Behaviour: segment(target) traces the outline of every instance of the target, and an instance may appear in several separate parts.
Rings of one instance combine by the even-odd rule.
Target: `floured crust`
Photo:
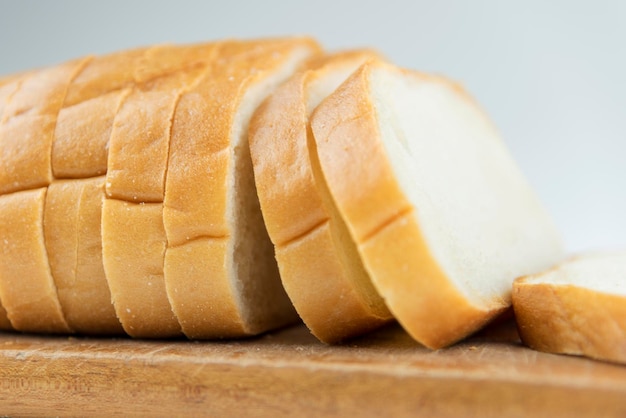
[[[168,337],[180,335],[180,326],[170,307],[163,282],[163,261],[166,245],[166,239],[162,219],[162,204],[158,203],[137,204],[111,199],[105,199],[102,212],[103,260],[108,284],[117,315],[126,332],[131,336],[151,338],[158,337]]]
[[[46,196],[46,188],[39,188],[0,196],[0,234],[3,238],[0,242],[0,298],[14,329],[21,331],[51,333],[67,333],[72,331],[65,320],[58,298],[57,292],[50,269],[44,241],[43,219]]]
[[[592,290],[572,285],[560,285],[544,283],[528,283],[524,277],[514,281],[512,298],[519,334],[525,344],[534,349],[546,352],[588,356],[592,358],[622,363],[626,362],[626,297]]]
[[[257,111],[251,123],[250,140],[256,184],[267,229],[274,244],[282,282],[296,309],[313,334],[322,341],[332,343],[369,331],[390,320],[391,315],[373,288],[364,290],[370,283],[356,250],[348,249],[355,243],[342,241],[343,223],[338,214],[333,217],[334,209],[321,174],[315,175],[316,155],[310,151],[313,139],[308,137],[308,123],[307,94],[311,83],[314,79],[376,56],[373,52],[361,52],[343,53],[312,60],[309,64],[314,70],[299,73],[277,90]]]
[[[505,303],[485,309],[471,304],[440,268],[430,252],[413,213],[412,206],[400,188],[379,135],[377,117],[371,98],[368,76],[369,66],[365,64],[315,111],[311,123],[326,180],[362,254],[364,262],[376,287],[397,319],[416,340],[431,348],[440,348],[453,343],[466,336],[506,309]],[[359,180],[359,186],[355,187],[354,180]]]
[[[131,87],[135,84],[135,74],[143,57],[150,48],[138,48],[136,49],[119,52],[95,58],[91,60],[72,82],[67,91],[64,103],[64,107],[69,107],[90,99],[102,96],[116,90],[120,90]]]
[[[52,148],[52,169],[55,178],[83,178],[101,176],[107,172],[108,146],[114,120],[120,106],[129,93],[130,89],[114,90],[114,91],[61,109],[56,124],[54,142]]]
[[[239,300],[242,296],[235,287],[231,263],[248,263],[247,258],[232,261],[230,245],[234,232],[229,224],[229,216],[235,216],[227,210],[229,191],[229,170],[233,170],[232,141],[234,117],[246,91],[253,84],[275,71],[295,48],[307,48],[313,51],[319,50],[319,46],[310,39],[298,40],[272,40],[253,42],[226,42],[220,49],[219,54],[209,67],[207,77],[180,100],[173,126],[164,205],[164,220],[168,241],[168,248],[165,259],[166,282],[170,301],[186,335],[192,338],[212,338],[254,334],[293,321],[294,316],[287,297],[277,294],[272,306],[263,306],[257,318],[246,318]],[[207,291],[194,296],[194,303],[187,303],[187,296],[180,289],[195,289]],[[222,307],[229,315],[223,316],[215,307]],[[258,265],[258,274],[267,274],[264,267]],[[189,272],[190,266],[197,266],[193,273]],[[189,200],[190,194],[198,197]],[[235,207],[233,211],[243,209]]]
[[[77,332],[85,334],[119,334],[123,331],[114,311],[102,263],[101,220],[102,203],[104,198],[104,177],[90,179],[53,182],[48,188],[44,218],[44,227],[47,252],[60,303],[69,326]]]
[[[111,136],[106,181],[107,200],[103,208],[103,238],[105,243],[103,257],[106,274],[117,315],[128,334],[138,337],[165,337],[180,334],[180,327],[170,307],[165,288],[163,266],[167,240],[163,227],[163,200],[172,121],[178,100],[182,92],[193,84],[204,72],[203,66],[173,73],[146,85],[139,85],[130,93],[116,116]],[[133,222],[143,222],[149,228],[128,235],[127,229]],[[142,258],[137,260],[136,248],[142,250]],[[135,265],[131,275],[128,271],[127,265]],[[153,306],[163,307],[155,310]]]
[[[89,61],[88,57],[35,72],[20,84],[20,89],[14,95],[10,103],[5,107],[2,125],[0,126],[0,194],[46,186],[53,180],[52,172],[51,155],[57,117],[63,105],[66,92],[71,81]]]

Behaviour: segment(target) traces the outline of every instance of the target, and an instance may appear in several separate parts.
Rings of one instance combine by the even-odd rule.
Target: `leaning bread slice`
[[[358,247],[367,270],[392,313],[414,338],[428,347],[439,348],[451,344],[478,329],[509,306],[512,282],[518,276],[539,271],[555,263],[562,255],[560,239],[550,218],[525,180],[487,117],[459,87],[441,78],[399,69],[383,62],[371,62],[364,65],[316,109],[311,122],[325,179]]]
[[[250,146],[257,190],[266,227],[274,245],[282,282],[299,315],[314,335],[322,341],[332,343],[367,332],[383,324],[392,318],[382,299],[375,290],[363,266],[354,243],[329,194],[320,170],[314,143],[308,128],[309,115],[320,101],[331,92],[365,61],[378,55],[368,51],[355,51],[331,55],[312,63],[312,69],[298,73],[271,95],[255,114],[250,127]]]
[[[319,51],[319,46],[310,39],[286,39],[251,42],[228,42],[221,49],[219,55],[210,67],[206,78],[180,99],[173,124],[164,203],[164,222],[168,243],[165,259],[165,278],[169,300],[185,334],[192,338],[230,337],[254,334],[292,322],[297,317],[281,285],[271,244],[263,223],[255,188],[247,138],[248,123],[255,109],[276,86],[293,74],[304,61]]]
[[[513,305],[520,335],[524,343],[534,349],[547,352],[579,355],[626,364],[626,252],[590,254],[571,259],[545,272],[520,278],[515,281],[513,287]]]

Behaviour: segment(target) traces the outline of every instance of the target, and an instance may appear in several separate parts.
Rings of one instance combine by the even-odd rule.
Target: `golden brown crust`
[[[51,159],[54,134],[57,117],[63,105],[65,94],[71,81],[89,61],[90,57],[63,64],[36,72],[22,82],[19,89],[5,108],[2,125],[0,125],[0,194],[46,186],[53,180]]]
[[[452,284],[431,254],[412,211],[412,207],[400,188],[379,135],[377,117],[370,93],[369,72],[376,62],[363,66],[332,95],[323,102],[314,113],[311,123],[325,176],[339,207],[351,230],[375,285],[396,318],[415,339],[431,348],[440,348],[455,342],[474,331],[504,310],[507,306],[495,306],[487,309],[474,306]],[[360,185],[354,185],[357,178]]]
[[[189,87],[206,72],[202,66],[185,71],[181,71],[160,79],[148,85],[139,85],[127,96],[116,115],[109,145],[109,153],[107,165],[107,173],[106,192],[108,197],[135,202],[163,202],[170,137],[171,124],[179,97]]]
[[[278,68],[295,47],[307,46],[310,50],[318,50],[319,46],[311,40],[290,40],[250,42],[227,42],[222,45],[216,60],[211,63],[207,77],[181,99],[174,119],[168,166],[164,207],[164,221],[168,239],[168,249],[165,260],[166,280],[170,301],[186,335],[195,338],[243,335],[260,332],[270,324],[262,323],[256,330],[243,318],[231,280],[228,264],[228,245],[232,232],[228,223],[227,203],[228,193],[228,173],[234,163],[231,159],[233,120],[247,87]],[[186,297],[174,289],[203,288],[208,292],[191,305],[186,303]],[[195,254],[201,252],[201,257],[211,260],[223,260],[216,272],[213,263],[199,264],[194,274],[188,274],[189,266],[197,262]],[[227,322],[212,306],[231,306],[235,307]],[[214,287],[220,291],[214,293],[208,291]],[[212,311],[216,315],[202,315]],[[191,194],[197,198],[188,199]]]
[[[105,174],[107,170],[108,145],[115,116],[128,93],[129,89],[117,90],[64,108],[60,111],[55,130],[55,137],[52,149],[52,170],[55,178],[83,178],[99,176]]]
[[[148,48],[139,48],[137,49],[119,52],[95,58],[84,68],[72,82],[68,89],[64,103],[64,107],[69,107],[82,102],[88,100],[107,94],[113,91],[120,90],[133,86],[135,82],[135,74],[143,56],[148,50]]]
[[[57,291],[58,299],[69,326],[77,319],[72,313],[72,294],[76,279],[77,250],[78,246],[78,216],[80,204],[80,195],[82,191],[82,184],[77,181],[55,181],[47,189],[43,218],[43,227],[46,251],[51,272]],[[69,313],[66,308],[70,308]]]
[[[174,73],[145,85],[139,85],[130,93],[116,116],[110,141],[106,182],[107,201],[103,210],[104,261],[107,279],[117,314],[126,331],[135,337],[165,337],[180,334],[180,327],[170,307],[166,292],[163,273],[164,258],[167,241],[163,228],[162,202],[163,198],[172,120],[178,99],[183,91],[194,83],[205,72],[202,67]],[[136,234],[127,234],[128,224],[141,218],[151,227]],[[126,205],[109,203],[109,199],[119,199],[139,203]],[[132,249],[153,249],[145,251],[141,261],[137,261],[136,254]],[[136,267],[130,275],[125,267],[134,263]],[[158,316],[153,306],[162,306]],[[149,209],[143,203],[151,203]]]
[[[626,364],[626,320],[626,297],[599,292],[571,285],[557,285],[545,283],[527,283],[523,277],[514,282],[513,291],[513,304],[519,332],[523,342],[533,349],[547,352],[579,355]]]
[[[126,332],[131,336],[149,338],[175,336],[180,335],[180,326],[172,311],[165,291],[163,273],[163,260],[166,244],[166,239],[162,219],[162,203],[138,204],[111,199],[105,199],[102,211],[102,226],[103,260],[108,284],[116,313]],[[133,243],[126,246],[122,243]]]
[[[480,328],[507,309],[508,305],[495,306],[489,309],[475,306],[453,285],[431,254],[413,213],[408,213],[387,225],[360,245],[362,255],[377,288],[385,299],[387,305],[404,328],[419,342],[432,349],[443,348],[463,338]]]
[[[341,211],[348,223],[356,241],[360,243],[382,226],[409,210],[410,204],[402,192],[386,157],[386,152],[379,136],[375,111],[371,102],[369,87],[369,65],[366,64],[354,73],[345,83],[323,102],[313,115],[311,122],[324,174],[338,203]],[[358,179],[360,187],[354,187],[353,179]]]
[[[55,181],[48,188],[44,218],[44,227],[47,252],[60,303],[69,326],[77,332],[88,334],[118,334],[123,332],[113,308],[110,293],[104,273],[102,261],[101,225],[101,210],[104,197],[104,177],[83,180]]]
[[[13,327],[21,331],[54,333],[66,333],[71,331],[65,319],[58,299],[45,248],[43,226],[43,219],[46,194],[46,188],[0,195],[0,278],[0,298]]]
[[[274,244],[278,246],[285,244],[301,236],[328,219],[328,214],[318,190],[311,166],[307,143],[307,126],[308,122],[304,90],[308,72],[304,72],[296,75],[271,95],[256,112],[250,124],[250,145],[256,183],[267,230]]]
[[[307,94],[311,81],[326,74],[376,56],[373,52],[359,51],[315,58],[309,62],[311,70],[296,75],[276,91],[257,111],[250,127],[250,143],[257,187],[266,226],[274,244],[283,284],[299,314],[314,335],[324,342],[332,343],[367,332],[387,322],[392,318],[381,299],[371,296],[377,293],[372,287],[355,250],[346,247],[355,244],[341,237],[349,235],[335,210],[320,172],[316,176],[317,154],[311,153],[308,126]]]
[[[78,216],[78,238],[76,271],[77,283],[74,290],[74,297],[78,300],[85,301],[81,315],[81,329],[85,329],[85,333],[110,334],[118,334],[124,332],[115,312],[103,265],[101,228],[102,208],[105,197],[104,187],[105,177],[84,179]],[[85,307],[89,307],[89,312],[85,311]],[[78,329],[78,325],[74,326]]]

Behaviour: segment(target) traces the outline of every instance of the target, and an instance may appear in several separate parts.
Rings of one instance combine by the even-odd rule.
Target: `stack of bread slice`
[[[261,101],[321,49],[311,38],[250,41],[230,41],[188,46],[158,46],[127,51],[99,58],[89,57],[3,81],[1,94],[0,157],[0,291],[2,327],[21,331],[55,333],[125,333],[139,337],[164,337],[184,334],[194,337],[224,337],[254,334],[292,322],[298,318],[281,286],[270,243],[258,208],[246,135],[248,120]]]
[[[510,308],[514,279],[544,271],[559,262],[563,254],[558,232],[483,111],[459,86],[445,79],[395,67],[373,51],[361,50],[327,54],[310,38],[233,40],[186,46],[161,45],[76,60],[45,69],[0,78],[0,329],[43,333],[123,334],[143,338],[187,337],[202,339],[255,335],[302,319],[319,340],[335,344],[397,319],[416,340],[431,348],[441,348],[464,338]],[[533,280],[516,281],[516,308],[527,325],[538,322],[531,300],[543,304]],[[530,333],[522,333],[532,346],[543,347]]]

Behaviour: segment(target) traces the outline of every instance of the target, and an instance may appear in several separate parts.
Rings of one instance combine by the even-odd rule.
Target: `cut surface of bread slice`
[[[513,305],[520,335],[524,343],[532,348],[540,351],[578,355],[615,362],[626,363],[626,252],[588,254],[571,259],[545,272],[520,278],[515,281],[513,287]]]
[[[333,343],[367,332],[391,320],[392,316],[373,286],[363,266],[355,245],[330,196],[320,170],[314,143],[308,124],[310,113],[324,97],[331,93],[355,70],[365,61],[378,56],[370,51],[355,51],[334,54],[312,62],[310,70],[298,73],[274,92],[255,114],[250,126],[250,145],[256,184],[262,211],[269,235],[273,242],[283,285],[300,316],[315,336],[323,342]]]
[[[552,265],[562,257],[560,238],[551,220],[508,153],[497,132],[475,103],[457,86],[443,79],[403,70],[381,62],[369,62],[362,67],[315,110],[311,122],[325,179],[358,247],[372,280],[395,317],[416,340],[433,349],[447,346],[475,331],[510,306],[512,281],[518,276],[539,271]]]
[[[67,333],[72,331],[66,321],[59,302],[56,288],[50,269],[44,241],[43,217],[47,188],[17,192],[0,196],[0,279],[0,298],[14,329],[21,331],[51,333]]]
[[[69,326],[77,332],[85,334],[119,334],[123,332],[112,305],[110,293],[104,272],[102,257],[101,222],[102,203],[104,198],[104,177],[79,180],[55,181],[48,187],[44,218],[45,241],[52,274],[56,285],[59,301]]]
[[[320,49],[310,38],[250,42],[227,42],[220,50],[219,55],[209,68],[208,76],[181,99],[174,119],[164,202],[164,221],[168,242],[165,260],[165,278],[169,299],[185,334],[192,338],[208,338],[231,337],[255,334],[293,322],[297,317],[281,285],[272,248],[261,215],[255,189],[247,138],[248,123],[255,109],[276,86],[293,74],[302,63]]]

